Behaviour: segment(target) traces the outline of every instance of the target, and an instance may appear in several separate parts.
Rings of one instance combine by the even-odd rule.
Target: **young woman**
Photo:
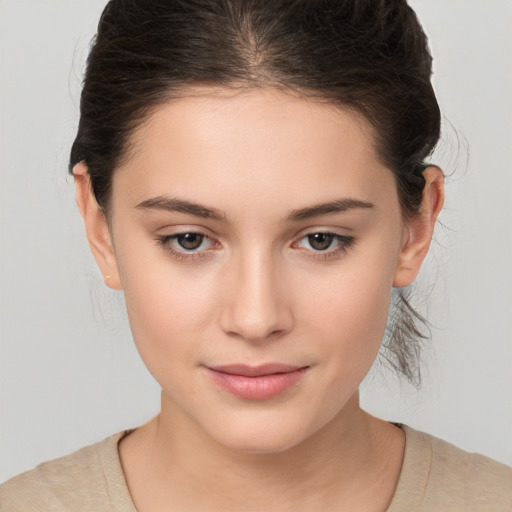
[[[372,417],[359,407],[358,388],[378,353],[387,327],[393,330],[388,347],[397,368],[412,379],[419,318],[399,291],[413,282],[426,255],[444,195],[442,170],[425,162],[439,139],[440,112],[430,83],[431,59],[422,29],[406,1],[338,0],[112,0],[104,11],[89,59],[82,96],[80,125],[69,161],[91,249],[108,286],[124,292],[133,337],[144,363],[162,388],[161,413],[148,423],[19,476],[0,486],[1,510],[132,511],[412,511],[504,511],[512,508],[512,470],[485,457],[469,454],[428,435]],[[397,321],[388,327],[389,308],[395,308]]]

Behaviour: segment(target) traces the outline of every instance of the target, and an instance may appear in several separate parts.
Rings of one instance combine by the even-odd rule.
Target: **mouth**
[[[275,363],[271,363],[257,366],[252,366],[240,364],[205,367],[210,377],[217,386],[231,394],[239,398],[250,400],[266,400],[272,398],[281,394],[295,386],[301,381],[309,366],[294,366]]]

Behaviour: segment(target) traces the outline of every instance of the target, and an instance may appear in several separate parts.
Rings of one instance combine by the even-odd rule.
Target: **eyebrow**
[[[226,215],[220,210],[177,198],[170,198],[163,196],[160,196],[145,200],[138,204],[135,208],[142,209],[162,210],[172,212],[178,212],[191,215],[202,218],[222,221],[226,221]]]
[[[375,208],[373,204],[369,202],[360,200],[358,199],[346,198],[316,205],[314,206],[292,211],[288,217],[288,221],[300,221],[324,215],[336,213],[342,213],[354,209],[370,209]]]
[[[145,209],[160,210],[172,212],[178,212],[195,216],[200,218],[211,219],[221,221],[226,221],[226,214],[220,210],[177,198],[169,198],[165,196],[159,196],[142,201],[135,207],[139,209]],[[354,209],[371,209],[375,206],[371,203],[357,199],[345,198],[300,209],[294,210],[288,215],[288,222],[294,222],[334,213],[342,213]]]

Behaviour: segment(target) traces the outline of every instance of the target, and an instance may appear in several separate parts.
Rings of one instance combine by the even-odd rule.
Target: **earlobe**
[[[90,177],[87,167],[84,163],[78,163],[73,170],[73,174],[76,191],[76,199],[79,210],[84,221],[87,236],[91,250],[106,283],[110,288],[120,290],[122,287],[118,269],[117,261],[106,217],[104,213],[99,206],[93,193],[90,181]]]
[[[418,275],[421,265],[427,254],[431,241],[436,222],[444,202],[444,175],[441,169],[435,166],[429,166],[424,172],[425,183],[420,211],[413,217],[407,220],[404,230],[404,237],[396,269],[393,286],[402,287],[410,285]]]

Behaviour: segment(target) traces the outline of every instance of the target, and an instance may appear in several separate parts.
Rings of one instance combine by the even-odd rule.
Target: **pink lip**
[[[308,367],[301,367],[272,363],[258,366],[236,365],[228,365],[212,367],[206,367],[207,371],[214,382],[226,391],[240,398],[251,400],[263,400],[271,398],[282,393],[298,383],[304,374]]]

